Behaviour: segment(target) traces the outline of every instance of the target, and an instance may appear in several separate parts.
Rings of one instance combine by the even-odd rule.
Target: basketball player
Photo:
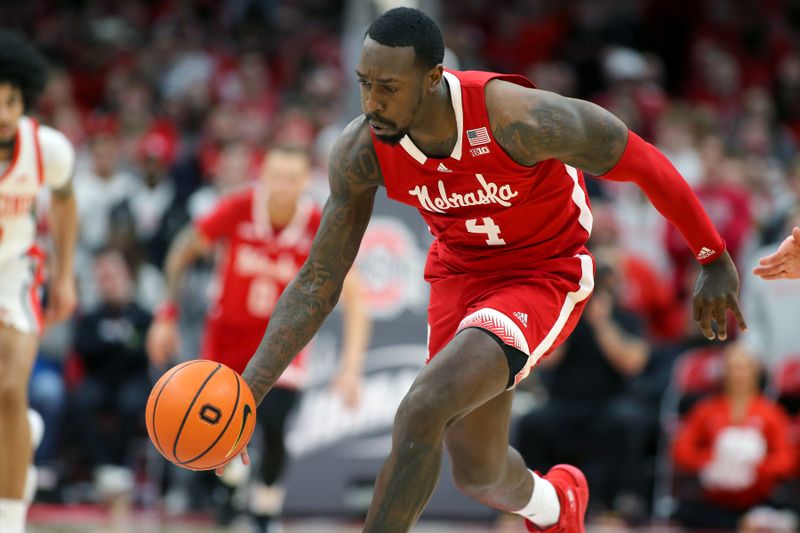
[[[332,150],[329,167],[331,192],[309,258],[279,299],[262,342],[243,374],[259,402],[332,310],[370,218],[377,189],[383,184],[389,197],[418,208],[434,236],[424,273],[431,286],[429,309],[429,359],[399,407],[394,424],[392,450],[379,475],[363,531],[374,533],[406,533],[417,520],[436,484],[443,446],[448,448],[455,482],[462,492],[487,505],[523,516],[530,531],[582,532],[589,491],[583,474],[573,466],[557,465],[544,477],[527,469],[518,453],[507,445],[513,387],[571,332],[593,288],[593,261],[585,246],[592,222],[581,169],[606,179],[636,182],[661,212],[680,229],[701,265],[694,298],[694,316],[706,338],[726,339],[725,314],[731,309],[743,329],[744,321],[738,305],[738,275],[724,244],[688,185],[662,154],[625,127],[621,121],[597,105],[538,90],[522,76],[443,70],[443,39],[437,25],[419,10],[398,7],[377,18],[366,32],[357,69],[363,114],[348,125]]]
[[[207,317],[201,357],[224,363],[241,374],[260,341],[278,297],[306,259],[321,218],[321,211],[312,201],[302,196],[308,184],[311,170],[309,156],[305,150],[290,146],[276,146],[267,153],[258,185],[223,199],[211,212],[179,233],[170,249],[166,263],[168,298],[158,311],[149,336],[148,347],[153,362],[164,363],[176,352],[178,339],[176,302],[184,273],[193,262],[217,248],[215,293]],[[280,510],[282,498],[280,489],[276,486],[285,462],[284,426],[287,417],[295,403],[306,376],[306,349],[283,373],[257,411],[257,417],[264,441],[259,484],[254,488],[251,509],[261,530],[265,531],[269,522]],[[359,294],[360,288],[354,271],[347,277],[342,358],[333,385],[348,407],[355,406],[359,398],[362,362],[369,334],[369,322]]]
[[[26,505],[23,501],[23,492],[32,451],[27,411],[27,387],[38,344],[38,337],[43,326],[69,317],[77,303],[73,275],[73,254],[77,231],[76,206],[72,191],[71,177],[74,158],[73,148],[64,135],[26,116],[45,85],[46,67],[39,53],[15,33],[0,32],[0,532],[19,533],[24,531]],[[39,291],[42,280],[43,254],[36,246],[36,220],[33,212],[38,192],[44,187],[51,190],[50,221],[55,253],[50,264],[47,310],[42,314]]]
[[[800,227],[794,227],[791,235],[786,238],[781,244],[776,252],[759,260],[759,265],[753,269],[753,273],[766,280],[783,279],[800,279]]]

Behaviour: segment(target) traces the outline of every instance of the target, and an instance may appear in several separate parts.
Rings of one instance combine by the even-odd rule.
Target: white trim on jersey
[[[593,224],[593,216],[587,202],[586,193],[580,185],[577,170],[572,166],[565,164],[566,171],[573,181],[573,189],[571,198],[578,207],[580,212],[579,217],[579,224],[591,235]]]
[[[463,128],[463,108],[461,86],[459,78],[453,74],[445,71],[443,75],[450,88],[451,101],[455,115],[457,130],[457,138],[456,143],[449,157],[453,159],[460,160],[462,156]],[[425,164],[428,158],[414,143],[407,134],[401,139],[400,144],[406,151],[410,155],[420,164]]]
[[[584,253],[576,256],[581,262],[582,276],[577,290],[567,293],[558,317],[553,326],[547,334],[531,353],[526,365],[517,375],[514,383],[518,383],[527,376],[532,368],[541,357],[550,350],[556,340],[561,333],[576,305],[590,296],[594,288],[594,270],[592,258]]]
[[[431,360],[430,345],[431,331],[431,327],[430,323],[427,323],[426,338],[426,360]]]
[[[502,331],[502,335],[498,334],[502,341],[530,356],[530,352],[528,344],[524,334],[517,324],[509,317],[500,311],[489,307],[484,307],[463,318],[457,329],[458,332],[475,325],[479,325],[483,328],[488,323],[499,332]]]

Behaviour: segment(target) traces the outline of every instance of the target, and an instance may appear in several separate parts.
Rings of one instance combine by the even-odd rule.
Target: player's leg
[[[0,521],[8,518],[9,529],[3,531],[16,531],[14,523],[24,522],[25,507],[22,501],[27,472],[31,457],[30,433],[27,410],[28,406],[27,387],[39,339],[35,335],[21,332],[6,325],[0,324]],[[22,518],[17,517],[22,512]]]
[[[583,532],[583,518],[588,500],[588,489],[583,475],[576,468],[566,465],[557,465],[544,477],[530,471],[519,453],[508,444],[509,427],[513,392],[507,391],[459,420],[446,431],[445,442],[451,459],[454,482],[461,492],[484,504],[503,511],[519,514],[527,520],[526,524],[530,531],[552,528],[559,531]]]
[[[284,490],[279,484],[288,458],[285,440],[285,428],[286,422],[299,397],[297,390],[275,386],[267,395],[257,410],[258,423],[262,430],[263,444],[257,478],[251,489],[250,511],[256,521],[256,531],[267,531],[272,520],[279,516],[283,506]]]
[[[510,446],[508,439],[513,391],[506,391],[468,414],[448,428],[445,437],[445,444],[451,459],[453,479],[457,488],[466,495],[496,509],[506,511],[515,511],[527,505],[533,486],[533,480],[520,454]]]
[[[450,454],[454,481],[461,492],[484,504],[500,510],[518,514],[526,519],[526,525],[530,531],[567,531],[578,533],[584,530],[583,520],[588,502],[588,485],[582,472],[571,465],[555,465],[544,477],[529,470],[518,451],[508,445],[513,392],[508,390],[459,419],[446,432],[445,443]],[[509,366],[509,387],[529,371],[530,359],[526,353],[507,343],[497,335],[504,334],[509,342],[520,344],[514,335],[497,327],[498,322],[512,328],[506,317],[498,314],[495,321],[486,322],[487,327],[492,327],[493,331],[481,330],[502,348]],[[547,434],[543,430],[542,439]]]
[[[420,373],[398,409],[394,422],[392,451],[383,466],[377,480],[375,493],[368,513],[364,531],[374,533],[405,533],[415,523],[433,491],[438,478],[445,431],[460,418],[502,393],[508,385],[509,367],[503,350],[485,331],[468,328],[449,342]]]

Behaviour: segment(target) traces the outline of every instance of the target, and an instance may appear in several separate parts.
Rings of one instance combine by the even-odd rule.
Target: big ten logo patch
[[[478,156],[483,155],[491,153],[490,152],[489,148],[485,146],[480,146],[482,147],[472,148],[469,150],[472,156]]]
[[[372,316],[377,319],[393,319],[406,310],[423,313],[426,307],[427,291],[422,274],[425,260],[425,252],[419,247],[417,239],[401,220],[388,217],[374,217],[370,223],[362,242],[357,263],[362,280],[363,290],[368,308]]]

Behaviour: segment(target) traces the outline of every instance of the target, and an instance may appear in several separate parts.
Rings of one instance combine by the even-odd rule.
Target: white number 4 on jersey
[[[494,246],[500,245],[504,245],[507,243],[500,236],[500,227],[489,217],[482,217],[482,224],[478,224],[476,219],[469,219],[465,221],[467,232],[487,235],[486,244]]]

